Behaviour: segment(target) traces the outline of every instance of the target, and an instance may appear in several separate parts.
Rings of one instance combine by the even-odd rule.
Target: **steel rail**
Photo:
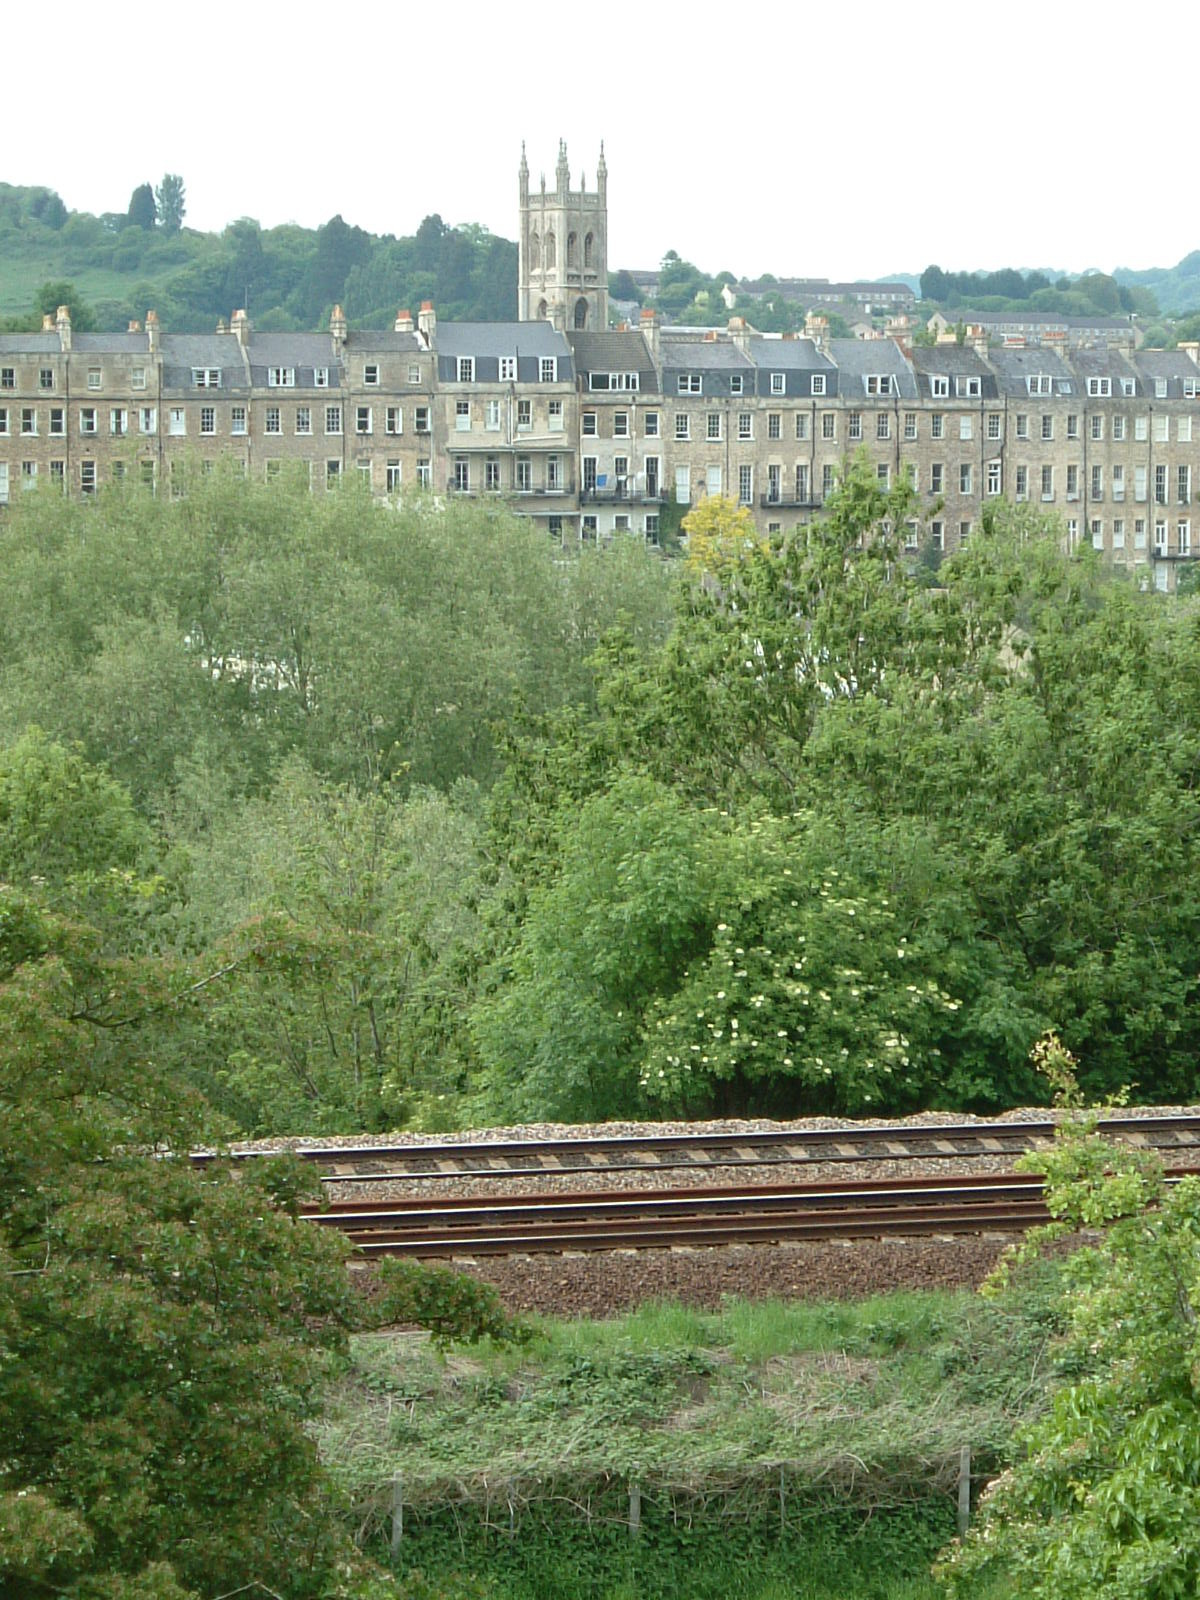
[[[1022,1153],[1052,1139],[1057,1123],[1049,1119],[1030,1122],[883,1125],[812,1129],[779,1129],[739,1132],[585,1136],[577,1138],[533,1139],[364,1146],[303,1146],[289,1152],[262,1150],[232,1152],[228,1158],[238,1163],[284,1153],[333,1169],[322,1174],[325,1182],[385,1181],[389,1179],[540,1176],[550,1172],[667,1170],[691,1168],[842,1163],[875,1159],[969,1158],[981,1155]],[[1097,1131],[1141,1146],[1173,1150],[1200,1148],[1200,1115],[1157,1114],[1100,1120]],[[190,1157],[198,1165],[223,1158],[216,1153],[200,1151]]]
[[[364,1255],[455,1256],[590,1251],[910,1235],[1022,1230],[1049,1219],[1042,1180],[1038,1174],[985,1174],[968,1181],[938,1175],[904,1183],[886,1180],[831,1184],[729,1187],[710,1191],[682,1190],[619,1195],[514,1196],[497,1205],[461,1196],[431,1205],[426,1201],[371,1202],[304,1214],[306,1221],[340,1228]],[[1173,1179],[1196,1169],[1172,1169]]]

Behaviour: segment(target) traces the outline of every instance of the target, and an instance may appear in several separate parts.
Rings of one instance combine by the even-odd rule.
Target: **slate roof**
[[[948,322],[997,328],[1017,328],[1021,327],[1063,329],[1129,330],[1132,325],[1130,315],[1109,316],[1101,315],[1076,316],[1035,309],[1023,309],[1007,311],[975,311],[957,309],[952,312],[942,312]]]
[[[566,336],[573,353],[576,373],[582,376],[593,370],[604,372],[639,372],[639,392],[659,392],[657,372],[644,338],[640,332],[622,331],[569,331]]]
[[[924,396],[930,396],[930,378],[935,375],[953,378],[976,377],[981,380],[981,394],[983,398],[997,398],[999,394],[997,379],[989,364],[972,348],[955,344],[930,347],[914,347],[910,359],[916,374],[919,393]]]
[[[143,331],[135,333],[72,333],[72,353],[110,353],[149,353],[148,335]]]
[[[57,333],[0,333],[0,354],[20,355],[25,354],[58,354],[60,350],[60,342]]]
[[[218,368],[221,372],[221,389],[247,391],[248,383],[240,345],[235,336],[209,334],[204,335],[163,335],[161,342],[163,361],[163,387],[171,389],[192,389],[192,368]]]
[[[661,346],[661,363],[664,371],[681,372],[711,370],[753,370],[755,364],[741,348],[729,341],[676,339],[664,340]]]
[[[808,338],[794,339],[777,339],[760,338],[752,341],[749,347],[750,359],[762,370],[792,370],[827,371],[833,368],[833,362],[818,350],[813,340]]]
[[[350,352],[366,354],[380,352],[417,353],[425,351],[425,345],[416,332],[403,332],[387,329],[383,330],[354,330],[349,332],[345,341],[345,349]]]
[[[1142,392],[1155,396],[1155,379],[1165,379],[1167,383],[1167,398],[1172,399],[1184,398],[1183,385],[1186,379],[1192,386],[1200,382],[1200,368],[1186,353],[1178,351],[1142,351],[1133,356],[1132,363],[1143,379]]]
[[[435,336],[435,348],[439,356],[459,357],[552,356],[569,361],[571,353],[564,336],[547,321],[524,322],[454,322],[438,323]]]
[[[296,389],[314,388],[314,368],[328,369],[330,387],[337,387],[342,381],[341,363],[335,353],[332,337],[327,333],[251,332],[247,349],[251,366],[253,386],[266,389],[268,369],[279,367],[294,369]]]
[[[1043,346],[1028,348],[1002,349],[989,352],[989,363],[997,374],[1000,393],[1025,398],[1038,398],[1029,396],[1027,378],[1034,376],[1048,376],[1053,379],[1054,396],[1085,394],[1085,387],[1072,367],[1056,352]]]
[[[830,354],[840,373],[839,392],[844,398],[865,390],[861,380],[868,376],[888,374],[895,379],[895,392],[902,398],[916,399],[918,395],[917,383],[912,368],[900,347],[891,339],[872,340],[834,339],[830,341]]]
[[[1069,362],[1081,379],[1096,376],[1107,376],[1113,378],[1114,390],[1119,390],[1121,380],[1137,383],[1138,374],[1136,369],[1122,353],[1109,347],[1099,349],[1074,351]]]

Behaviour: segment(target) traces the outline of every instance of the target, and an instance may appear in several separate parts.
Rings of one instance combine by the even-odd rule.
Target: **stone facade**
[[[549,321],[559,330],[602,330],[608,327],[607,170],[603,147],[600,151],[596,191],[589,193],[582,174],[578,191],[572,191],[565,143],[560,141],[554,189],[548,192],[543,174],[538,192],[530,193],[529,170],[523,146],[519,174],[519,249],[518,316],[523,321]]]

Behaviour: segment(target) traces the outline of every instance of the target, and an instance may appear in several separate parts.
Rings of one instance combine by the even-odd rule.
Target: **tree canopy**
[[[1200,1532],[1195,1513],[1200,1484],[1200,1335],[1196,1316],[1200,1298],[1200,1180],[1189,1176],[1169,1185],[1156,1155],[1095,1136],[1095,1115],[1074,1111],[1060,1130],[1054,1149],[1020,1164],[1046,1172],[1048,1206],[1057,1221],[1041,1238],[1084,1228],[1093,1241],[1074,1253],[1064,1267],[1067,1328],[1061,1364],[1080,1375],[1057,1390],[1047,1414],[1016,1441],[1015,1459],[988,1488],[969,1537],[951,1552],[944,1571],[953,1594],[968,1595],[997,1570],[1030,1600],[1172,1600],[1195,1593],[1200,1582]],[[1073,1086],[1073,1061],[1053,1037],[1039,1046],[1039,1058],[1068,1095]],[[1040,1238],[1023,1247],[1016,1266],[1000,1280],[1019,1285],[1021,1266],[1040,1249]]]

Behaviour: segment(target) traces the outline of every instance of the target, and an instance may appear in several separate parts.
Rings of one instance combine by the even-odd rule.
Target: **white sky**
[[[346,7],[209,0],[203,8],[132,0],[117,9],[69,0],[45,13],[9,0],[0,30],[6,62],[3,181],[56,187],[70,208],[124,211],[134,185],[176,171],[186,180],[188,224],[214,230],[239,216],[316,226],[336,212],[371,231],[410,234],[429,211],[515,238],[518,153],[525,138],[534,187],[543,169],[551,182],[559,136],[567,138],[573,184],[593,177],[601,137],[609,161],[609,267],[653,268],[670,247],[708,272],[846,277],[943,268],[1169,266],[1200,243],[1191,171],[1198,137],[1190,76],[1200,40],[1200,7],[1175,0],[1153,12],[1153,37],[1110,1],[1016,0],[1004,7],[934,0],[919,7],[762,2],[743,15],[736,6],[647,3],[634,7],[521,6],[461,0],[409,16],[404,5],[367,0]]]

